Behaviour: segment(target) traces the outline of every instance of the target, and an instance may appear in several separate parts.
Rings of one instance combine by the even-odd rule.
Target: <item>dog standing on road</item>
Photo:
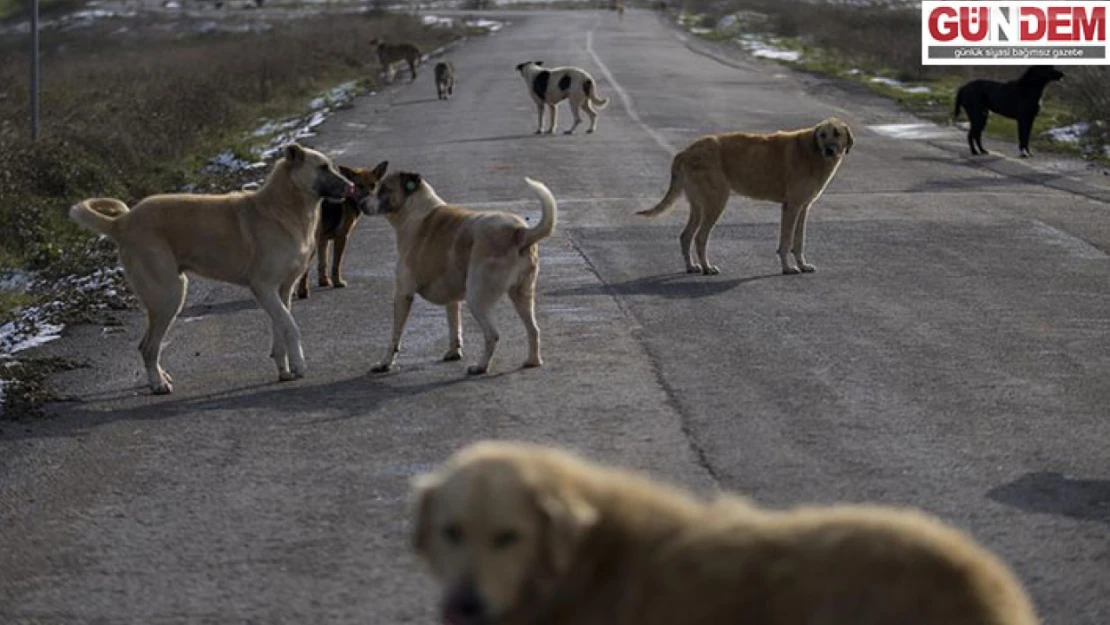
[[[453,96],[453,89],[455,82],[455,70],[452,61],[443,61],[436,64],[434,71],[438,98],[442,100],[448,99]]]
[[[412,81],[416,80],[417,75],[416,68],[422,61],[422,53],[416,45],[410,43],[390,44],[376,38],[370,41],[370,45],[375,46],[380,66],[391,81],[394,74],[392,68],[394,63],[403,61],[407,64],[411,74]]]
[[[534,315],[535,284],[539,268],[537,243],[551,235],[556,223],[556,200],[545,185],[529,178],[524,179],[543,204],[540,222],[530,229],[521,217],[506,212],[474,211],[445,203],[419,174],[403,172],[390,175],[381,184],[377,196],[364,202],[364,213],[384,215],[396,231],[399,258],[396,270],[392,337],[386,356],[371,371],[384,372],[393,368],[414,296],[418,294],[431,303],[446,307],[450,332],[450,347],[443,360],[454,361],[462,358],[460,303],[464,299],[484,334],[485,350],[478,364],[468,367],[468,375],[487,373],[499,338],[492,316],[492,307],[506,291],[526,329],[530,350],[523,367],[541,367],[540,334]]]
[[[324,154],[293,144],[287,147],[264,184],[255,192],[236,192],[223,195],[174,194],[149,196],[130,209],[120,200],[105,198],[87,199],[73,206],[68,215],[79,224],[117,242],[126,278],[147,311],[147,327],[140,346],[151,388],[155,394],[172,393],[172,379],[159,365],[163,338],[183,306],[187,288],[186,271],[215,280],[248,287],[272,323],[272,352],[281,382],[303,377],[306,368],[299,327],[290,311],[293,287],[305,271],[313,250],[322,199],[342,199],[354,193],[354,185],[341,175]]]
[[[654,207],[637,214],[654,217],[667,211],[684,192],[690,204],[690,217],[680,236],[681,251],[688,273],[718,274],[720,269],[710,263],[707,254],[707,244],[710,233],[724,210],[731,191],[750,198],[780,203],[782,208],[778,253],[784,275],[815,271],[816,267],[806,262],[804,255],[805,231],[808,212],[838,170],[843,158],[854,145],[853,133],[847,124],[837,118],[828,118],[812,128],[768,134],[733,133],[704,136],[676,155],[672,163],[670,183],[664,198]],[[691,242],[696,246],[696,260],[691,254]]]
[[[361,217],[360,199],[375,194],[388,166],[388,161],[383,161],[372,170],[339,166],[339,172],[353,182],[356,188],[355,196],[345,198],[341,201],[324,201],[321,205],[321,216],[316,235],[317,266],[318,286],[325,287],[345,288],[347,284],[342,275],[342,263],[348,239]],[[305,299],[309,293],[307,268],[299,282],[297,293],[298,298]],[[328,261],[329,243],[332,243],[332,266],[330,276],[327,269]]]
[[[442,587],[442,622],[454,625],[930,625],[1039,625],[1033,604],[1019,582],[1003,562],[960,531],[916,510],[858,505],[765,509],[728,494],[710,503],[632,473],[590,463],[560,450],[509,442],[481,442],[460,450],[440,470],[416,479],[413,545]]]
[[[1003,83],[994,80],[980,79],[966,83],[957,92],[954,115],[954,120],[959,118],[961,108],[967,113],[970,125],[967,137],[972,155],[989,154],[982,144],[982,134],[988,122],[990,111],[1018,121],[1019,148],[1021,157],[1033,156],[1029,146],[1034,121],[1040,111],[1044,90],[1050,82],[1062,80],[1066,75],[1051,66],[1034,66],[1027,69],[1019,79]]]
[[[590,119],[590,125],[586,133],[594,133],[597,127],[597,110],[605,109],[610,99],[599,97],[596,92],[596,83],[588,73],[581,69],[573,67],[565,67],[550,69],[543,68],[543,61],[529,61],[516,66],[517,71],[521,74],[529,88],[529,92],[538,109],[538,123],[536,134],[543,134],[543,121],[545,108],[550,110],[550,127],[546,132],[553,135],[557,124],[557,105],[565,99],[569,100],[574,123],[564,134],[572,134],[581,123],[580,110],[585,110]]]

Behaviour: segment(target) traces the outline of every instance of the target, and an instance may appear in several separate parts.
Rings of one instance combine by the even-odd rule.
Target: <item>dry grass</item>
[[[65,209],[76,200],[93,195],[114,195],[129,202],[154,192],[171,190],[193,180],[201,160],[235,144],[262,114],[278,115],[301,110],[306,99],[337,83],[356,78],[373,81],[378,73],[377,60],[367,41],[376,36],[415,41],[424,49],[432,49],[459,35],[451,29],[430,29],[406,15],[344,15],[310,17],[276,22],[268,32],[182,36],[154,28],[131,28],[125,33],[115,32],[122,24],[109,22],[94,28],[66,33],[44,32],[42,138],[31,144],[28,134],[27,57],[23,37],[0,42],[0,102],[0,233],[0,268],[16,266],[48,267],[85,248],[84,239],[65,219]]]

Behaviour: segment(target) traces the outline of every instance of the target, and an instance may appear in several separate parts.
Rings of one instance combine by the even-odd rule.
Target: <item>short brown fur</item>
[[[707,253],[708,237],[726,207],[730,193],[782,204],[782,214],[778,252],[784,273],[814,272],[816,268],[804,259],[805,230],[809,210],[831,180],[854,143],[851,129],[844,122],[831,117],[812,128],[768,134],[756,134],[739,132],[704,136],[676,155],[672,163],[670,184],[665,196],[655,207],[638,213],[652,218],[670,209],[681,194],[685,194],[690,205],[690,216],[679,240],[688,273],[719,274],[719,268],[710,263]],[[691,243],[695,245],[696,257],[692,256]]]
[[[460,625],[732,625],[1035,625],[1039,622],[1027,594],[1005,564],[961,532],[915,510],[865,506],[802,507],[779,511],[762,509],[744,499],[728,496],[709,503],[636,474],[596,465],[559,450],[511,442],[483,442],[463,448],[437,472],[417,479],[414,545],[443,587],[444,620]]]

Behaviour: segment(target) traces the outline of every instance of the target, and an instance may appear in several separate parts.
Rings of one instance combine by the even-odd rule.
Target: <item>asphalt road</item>
[[[510,28],[452,51],[460,76],[455,100],[437,102],[429,67],[418,81],[363,100],[329,121],[315,142],[345,164],[370,166],[382,159],[425,176],[447,201],[538,215],[523,176],[544,180],[560,200],[560,230],[541,245],[538,315],[547,366],[522,372],[525,336],[507,302],[498,309],[502,342],[491,376],[468,380],[463,371],[481,343],[474,322],[464,313],[468,351],[463,363],[438,363],[448,337],[442,310],[416,305],[396,372],[369,376],[388,339],[394,242],[385,221],[364,220],[347,257],[347,290],[317,290],[294,310],[304,333],[310,374],[300,382],[278,385],[268,353],[269,323],[243,291],[196,281],[183,317],[171,331],[164,364],[177,380],[172,398],[146,394],[137,352],[139,314],[129,314],[121,331],[82,326],[42,351],[92,363],[55,379],[69,401],[53,406],[51,419],[2,427],[0,438],[0,623],[408,623],[434,620],[434,591],[408,549],[407,480],[475,438],[517,438],[563,445],[706,492],[737,489],[771,506],[805,502],[870,501],[920,506],[968,530],[1012,564],[1031,590],[1048,625],[1105,625],[1110,619],[1110,193],[1066,162],[1039,157],[1035,169],[1003,156],[971,161],[958,131],[945,128],[919,139],[891,138],[889,124],[913,122],[887,103],[848,87],[681,40],[652,15],[581,12],[512,15]],[[686,214],[685,203],[657,223],[635,216],[665,190],[671,151],[703,133],[735,129],[769,130],[810,125],[832,113],[856,127],[857,144],[812,215],[808,254],[817,274],[781,277],[776,256],[778,207],[736,199],[713,236],[710,251],[723,274],[710,278],[682,274],[677,237]],[[534,137],[534,108],[513,65],[531,58],[588,68],[612,101],[595,135]],[[1010,156],[1016,145],[992,146]]]

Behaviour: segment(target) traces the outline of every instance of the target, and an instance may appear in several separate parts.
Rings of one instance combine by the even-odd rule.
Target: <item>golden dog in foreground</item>
[[[443,587],[443,622],[454,625],[1035,625],[1038,621],[1029,598],[1006,565],[961,532],[917,511],[865,506],[808,507],[779,511],[761,509],[741,499],[726,497],[710,504],[628,472],[599,466],[557,450],[523,444],[485,442],[462,449],[439,471],[416,480],[417,510],[414,545]]]

